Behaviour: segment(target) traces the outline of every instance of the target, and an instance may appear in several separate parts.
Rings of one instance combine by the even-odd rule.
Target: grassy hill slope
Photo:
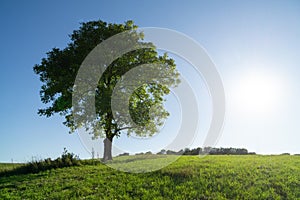
[[[250,156],[208,156],[201,158],[197,156],[182,156],[178,160],[167,167],[154,172],[136,174],[132,173],[121,172],[102,164],[92,165],[84,165],[80,166],[49,170],[35,174],[28,174],[0,177],[0,199],[172,199],[176,200],[189,199],[300,199],[300,156],[265,156],[254,155]],[[131,167],[138,167],[143,161],[137,159],[133,156],[116,158],[111,165],[116,165],[116,167],[122,163]],[[1,164],[0,170],[5,165]]]

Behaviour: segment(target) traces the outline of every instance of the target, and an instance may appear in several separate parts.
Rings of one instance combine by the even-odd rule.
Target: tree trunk
[[[108,138],[106,137],[103,142],[104,142],[104,150],[103,161],[105,162],[109,160],[112,160],[112,142],[113,138]]]

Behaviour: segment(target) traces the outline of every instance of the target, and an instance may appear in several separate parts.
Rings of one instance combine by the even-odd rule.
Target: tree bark
[[[104,142],[104,150],[103,161],[105,162],[111,160],[112,160],[112,143],[114,135],[113,136],[112,129],[112,116],[113,116],[111,112],[107,112],[106,117],[106,128],[105,132],[106,137],[103,142]]]
[[[112,160],[112,142],[113,138],[108,138],[106,137],[103,142],[104,142],[104,150],[103,161],[105,162],[111,160]]]

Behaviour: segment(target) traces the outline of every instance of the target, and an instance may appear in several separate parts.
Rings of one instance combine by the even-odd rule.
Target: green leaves
[[[81,127],[83,127],[91,132],[95,138],[99,136],[119,136],[121,132],[127,130],[128,135],[134,133],[141,136],[153,135],[162,124],[163,120],[170,114],[163,108],[164,96],[170,93],[169,87],[174,86],[180,83],[179,77],[174,60],[169,58],[166,54],[159,56],[154,45],[147,42],[143,42],[144,35],[140,32],[136,31],[137,27],[132,21],[128,21],[123,24],[111,24],[99,20],[82,23],[80,28],[74,31],[70,36],[71,42],[63,49],[54,48],[48,53],[46,58],[43,58],[40,64],[34,66],[34,72],[41,77],[40,79],[43,84],[40,91],[41,101],[49,107],[39,109],[38,114],[49,117],[56,113],[66,116],[64,124],[69,127],[71,132]],[[125,31],[129,31],[122,41],[111,47],[110,54],[106,54],[105,58],[112,58],[116,50],[117,51],[129,45],[141,46],[147,43],[147,48],[137,48],[119,57],[107,66],[96,66],[84,77],[83,84],[86,84],[86,88],[90,88],[94,80],[90,75],[99,73],[99,67],[106,68],[98,82],[94,91],[88,90],[78,90],[75,80],[80,67],[85,59],[94,48],[100,43],[114,35]],[[133,120],[127,122],[119,113],[117,120],[113,114],[111,102],[116,84],[122,81],[124,75],[136,68],[146,64],[155,66],[156,73],[160,76],[148,83],[136,82],[139,87],[132,91],[128,90],[125,85],[121,91],[120,99],[132,92],[128,104],[124,109],[128,109]],[[95,103],[96,118],[90,114],[92,110],[86,110],[85,104]],[[145,72],[145,68],[139,71],[138,76],[147,76],[147,73],[152,73],[154,68],[149,67]],[[71,98],[75,90],[79,94],[77,98]],[[72,109],[73,103],[79,106],[76,112]],[[92,64],[98,60],[92,60]]]

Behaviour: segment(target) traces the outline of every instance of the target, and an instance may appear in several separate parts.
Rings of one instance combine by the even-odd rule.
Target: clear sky
[[[162,27],[177,30],[193,38],[204,47],[216,65],[224,84],[226,95],[226,118],[222,135],[216,146],[229,147],[243,147],[258,153],[280,153],[285,152],[300,153],[300,104],[300,36],[300,1],[295,1],[195,1],[90,1],[86,2],[80,1],[6,1],[0,2],[1,32],[0,42],[1,46],[0,63],[1,70],[0,77],[0,89],[1,93],[0,104],[0,161],[4,162],[17,161],[22,162],[30,160],[32,156],[41,158],[50,157],[54,158],[60,155],[64,147],[82,157],[90,157],[81,143],[77,134],[68,135],[68,129],[62,124],[63,118],[59,116],[48,118],[37,116],[37,109],[45,106],[40,103],[39,92],[41,84],[38,78],[33,72],[33,65],[39,63],[49,50],[54,47],[64,48],[70,40],[68,36],[71,32],[79,27],[79,23],[99,19],[114,23],[120,23],[132,19],[139,27]],[[199,108],[203,108],[203,135],[210,120],[205,120],[205,114],[209,115],[209,111],[205,111],[209,104],[203,91],[203,100],[199,102]],[[116,143],[125,145],[130,143],[126,137],[120,137]],[[138,151],[141,143],[127,147],[132,151]],[[201,135],[195,141],[192,147],[201,146]],[[200,86],[195,83],[195,91]],[[184,61],[177,61],[183,65]]]

